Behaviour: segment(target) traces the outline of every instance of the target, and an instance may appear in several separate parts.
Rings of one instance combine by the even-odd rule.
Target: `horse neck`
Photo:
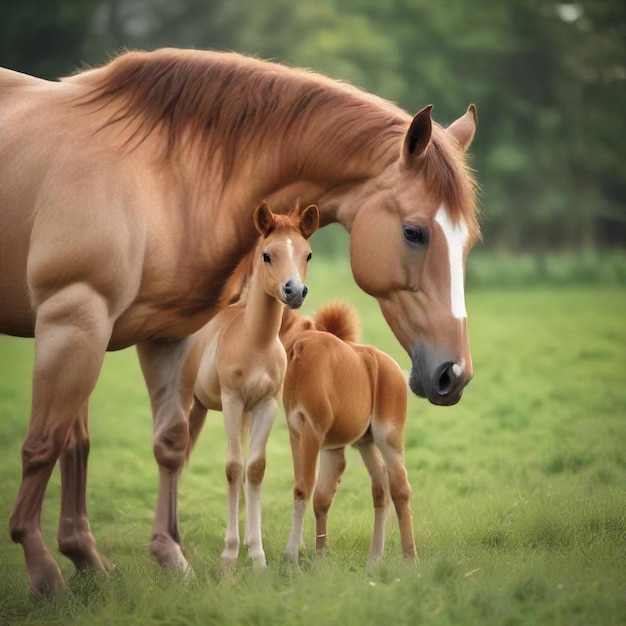
[[[257,272],[254,273],[247,296],[244,317],[243,330],[246,340],[251,347],[261,348],[271,345],[278,337],[284,306],[283,304],[264,290]]]

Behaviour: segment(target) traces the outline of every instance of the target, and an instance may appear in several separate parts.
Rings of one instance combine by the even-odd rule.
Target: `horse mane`
[[[314,314],[314,321],[317,329],[321,331],[330,333],[336,336],[343,341],[355,343],[359,341],[360,331],[360,324],[357,311],[353,306],[343,302],[337,302],[325,305]]]
[[[88,95],[80,101],[112,111],[107,124],[124,123],[130,134],[126,144],[136,146],[158,129],[165,133],[164,160],[191,143],[201,146],[208,163],[219,163],[224,184],[232,177],[237,156],[267,141],[277,142],[284,157],[284,175],[298,175],[295,164],[309,172],[319,171],[330,163],[336,164],[337,171],[349,171],[356,176],[371,174],[371,167],[381,169],[398,157],[398,149],[410,123],[411,117],[395,104],[347,84],[307,70],[294,68],[233,53],[165,48],[151,52],[127,52],[100,69],[86,71],[68,80],[89,86]],[[437,201],[446,203],[453,220],[464,219],[477,233],[476,204],[476,183],[460,149],[442,127],[434,123],[431,141],[420,162],[428,187]]]

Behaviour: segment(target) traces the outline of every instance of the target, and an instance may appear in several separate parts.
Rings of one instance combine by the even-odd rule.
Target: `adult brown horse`
[[[40,510],[51,471],[60,457],[62,488],[59,548],[78,568],[109,569],[111,565],[99,554],[89,524],[84,496],[88,450],[88,400],[99,375],[105,352],[136,344],[151,400],[154,422],[154,452],[161,475],[151,551],[162,564],[186,571],[177,525],[176,478],[186,456],[188,431],[183,408],[168,391],[176,387],[189,336],[216,314],[225,281],[243,254],[255,245],[252,212],[263,198],[280,212],[289,210],[296,199],[321,206],[321,225],[339,221],[350,233],[351,266],[357,284],[377,299],[387,321],[412,360],[411,389],[436,404],[455,404],[472,375],[463,286],[465,257],[479,234],[475,204],[475,183],[463,156],[475,133],[476,117],[474,106],[446,129],[432,122],[430,105],[412,117],[389,102],[321,76],[233,54],[168,49],[147,53],[126,53],[105,66],[53,83],[6,70],[0,71],[0,332],[36,338],[30,425],[22,448],[23,478],[9,524],[13,540],[22,544],[31,587],[35,594],[64,589],[64,580],[40,532]]]

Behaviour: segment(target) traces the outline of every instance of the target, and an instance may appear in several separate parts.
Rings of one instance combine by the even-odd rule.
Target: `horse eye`
[[[271,258],[269,254],[270,253],[264,252],[263,255],[263,260],[265,263],[269,263],[271,262]]]
[[[406,240],[410,243],[416,244],[423,245],[428,243],[428,235],[426,230],[415,226],[403,226],[403,233]]]
[[[306,260],[308,261],[306,262],[310,261],[310,260],[312,257],[312,253],[309,253]]]

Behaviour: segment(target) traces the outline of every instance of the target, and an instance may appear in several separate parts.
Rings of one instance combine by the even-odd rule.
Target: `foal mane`
[[[410,123],[411,117],[395,104],[350,85],[307,70],[294,68],[233,53],[165,48],[151,52],[129,52],[121,55],[102,68],[85,72],[69,79],[90,86],[87,98],[83,100],[111,113],[107,124],[124,123],[129,131],[128,145],[137,145],[158,129],[166,134],[163,156],[167,161],[179,148],[188,148],[186,141],[202,147],[206,164],[219,163],[224,183],[233,175],[237,155],[256,152],[259,145],[279,145],[278,154],[284,154],[284,175],[298,175],[294,163],[308,172],[327,171],[331,162],[335,171],[360,176],[371,175],[398,158],[398,149]],[[472,230],[478,228],[475,215],[476,183],[459,148],[442,127],[434,122],[432,138],[420,164],[429,189],[437,201],[446,203],[453,220],[464,219]]]

